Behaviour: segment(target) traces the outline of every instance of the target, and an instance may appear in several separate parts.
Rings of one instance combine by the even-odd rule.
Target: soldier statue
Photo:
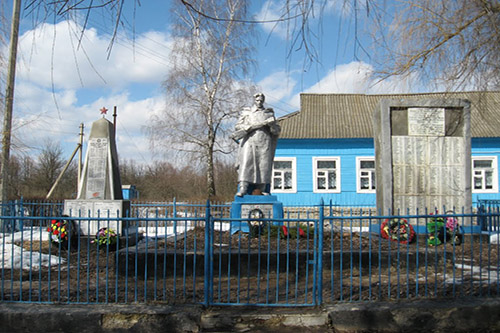
[[[237,164],[239,188],[236,195],[241,197],[247,194],[261,194],[268,195],[270,191],[273,163],[277,139],[281,130],[275,117],[273,109],[264,107],[265,96],[261,93],[254,95],[254,105],[250,108],[246,108],[242,111],[239,119],[235,127],[235,131],[231,137],[239,144],[238,159]]]

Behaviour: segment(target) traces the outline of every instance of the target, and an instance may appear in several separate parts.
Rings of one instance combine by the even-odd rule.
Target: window
[[[357,193],[375,193],[376,186],[375,177],[375,162],[374,157],[357,157],[356,161],[357,179]]]
[[[336,157],[321,158],[317,157],[313,159],[313,171],[314,177],[313,181],[314,185],[314,192],[327,192],[336,193],[340,192],[340,158]]]
[[[272,192],[296,192],[296,162],[295,158],[276,157],[273,164],[272,190]]]
[[[479,193],[492,192],[498,192],[498,180],[497,157],[495,156],[483,157],[472,157],[472,182],[473,192]]]

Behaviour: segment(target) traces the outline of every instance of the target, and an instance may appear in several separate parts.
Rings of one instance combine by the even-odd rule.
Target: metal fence
[[[309,212],[295,210],[279,220],[265,219],[229,219],[226,205],[167,205],[135,206],[128,217],[119,219],[129,228],[120,236],[104,230],[116,222],[117,218],[64,218],[59,209],[46,205],[60,214],[25,214],[31,207],[18,204],[3,209],[1,220],[11,226],[10,232],[0,233],[0,302],[78,303],[198,303],[209,305],[311,306],[325,303],[451,297],[485,297],[498,296],[500,292],[499,265],[499,230],[474,233],[480,223],[492,224],[500,215],[497,206],[468,213],[426,214],[385,216],[339,213],[321,205]],[[74,232],[91,220],[103,230],[102,234],[88,236]],[[249,223],[250,233],[231,232],[230,223]]]

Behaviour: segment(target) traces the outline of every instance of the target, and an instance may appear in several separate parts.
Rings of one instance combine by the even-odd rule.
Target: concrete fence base
[[[314,308],[224,307],[215,307],[206,309],[201,306],[137,305],[117,305],[113,304],[87,305],[57,305],[10,303],[0,303],[0,332],[54,332],[77,333],[124,332],[245,332],[251,331],[268,332],[435,332],[500,332],[500,299],[425,300],[397,302],[379,302],[345,303]]]

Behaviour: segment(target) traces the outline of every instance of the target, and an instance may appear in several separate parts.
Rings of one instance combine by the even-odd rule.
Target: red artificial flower
[[[56,220],[52,220],[51,223],[52,224],[56,224]]]
[[[65,238],[66,236],[66,234],[65,233],[61,233],[61,238]]]
[[[59,233],[59,231],[57,229],[53,231],[54,236],[55,235],[58,235]]]
[[[57,224],[58,227],[61,227],[61,223],[59,221]]]
[[[304,231],[300,228],[299,229],[299,233],[300,237],[305,237],[306,236]]]
[[[288,232],[287,227],[283,225],[282,227],[283,233],[285,237],[288,236]]]
[[[50,225],[47,229],[47,232],[51,232],[51,228]]]

